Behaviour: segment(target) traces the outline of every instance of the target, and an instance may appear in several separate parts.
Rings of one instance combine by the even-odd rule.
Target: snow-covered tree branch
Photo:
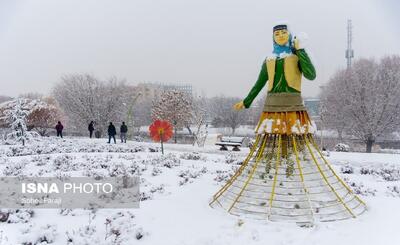
[[[351,69],[338,71],[331,79],[321,95],[322,108],[321,115],[325,125],[338,130],[340,136],[344,130],[362,140],[366,143],[366,151],[371,152],[372,146],[378,137],[391,133],[400,128],[400,56],[390,56],[381,59],[379,63],[372,59],[361,59],[355,62]]]

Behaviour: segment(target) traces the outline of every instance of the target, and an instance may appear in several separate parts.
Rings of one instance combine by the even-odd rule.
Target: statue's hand
[[[239,101],[241,102],[236,103],[233,107],[235,110],[241,110],[245,108],[243,101]]]

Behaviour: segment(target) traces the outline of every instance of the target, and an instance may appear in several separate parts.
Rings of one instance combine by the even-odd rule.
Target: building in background
[[[144,83],[140,83],[136,86],[137,92],[139,92],[145,97],[150,98],[154,98],[159,95],[162,91],[175,90],[181,91],[184,92],[191,97],[193,96],[193,88],[191,84],[183,83],[182,84],[178,83],[171,83],[151,82],[142,82]]]
[[[318,98],[305,98],[304,100],[304,104],[307,109],[308,113],[312,120],[316,123],[317,127],[317,128],[321,128],[321,124],[320,109],[319,111],[320,105],[320,99]]]

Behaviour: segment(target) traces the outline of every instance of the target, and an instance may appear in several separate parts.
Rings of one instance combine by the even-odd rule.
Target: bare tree
[[[127,96],[125,92],[125,86],[123,81],[113,77],[105,81],[102,81],[92,75],[86,74],[76,74],[63,76],[60,82],[53,88],[53,94],[59,105],[63,110],[66,117],[68,117],[70,125],[80,132],[86,131],[87,125],[90,121],[94,121],[96,131],[101,135],[103,131],[110,121],[118,122],[124,120],[126,113],[126,106],[124,106]]]
[[[153,120],[157,119],[166,120],[170,122],[174,127],[174,140],[177,144],[177,132],[178,128],[185,127],[190,124],[191,119],[192,115],[192,101],[186,93],[181,91],[175,90],[167,90],[162,92],[159,98],[158,98],[153,102],[152,113],[152,118]]]
[[[247,124],[252,125],[257,125],[259,121],[260,117],[261,113],[262,114],[264,107],[265,100],[265,96],[259,96],[261,97],[257,99],[250,108],[246,109],[248,110],[248,117]]]
[[[342,141],[343,139],[343,134],[349,127],[350,123],[348,120],[348,116],[344,113],[343,109],[346,105],[346,102],[341,95],[343,92],[343,88],[346,87],[347,77],[347,72],[342,70],[335,73],[331,79],[329,80],[328,85],[322,88],[320,99],[321,100],[320,107],[320,114],[324,127],[334,129],[338,132],[339,140]]]
[[[231,97],[218,96],[210,99],[209,109],[212,114],[212,122],[215,127],[228,127],[232,129],[232,135],[234,135],[236,130],[239,126],[244,124],[248,119],[248,111],[244,110],[240,111],[236,111],[233,109],[233,105],[240,100],[239,98]]]
[[[135,126],[138,127],[150,125],[152,120],[151,115],[151,111],[153,103],[153,98],[150,98],[146,96],[141,96],[138,100],[133,109],[134,120],[135,122]]]
[[[366,151],[371,152],[374,143],[378,137],[391,133],[400,128],[400,56],[391,56],[381,59],[379,64],[372,59],[361,59],[355,62],[351,69],[339,71],[331,80],[323,96],[322,103],[325,108],[324,113],[326,120],[329,120],[331,125],[341,124],[346,131],[360,139],[366,143]]]
[[[207,99],[203,96],[198,96],[193,100],[193,104],[192,117],[191,124],[194,125],[195,129],[193,133],[194,137],[193,145],[197,144],[198,146],[203,147],[208,134],[207,114]]]

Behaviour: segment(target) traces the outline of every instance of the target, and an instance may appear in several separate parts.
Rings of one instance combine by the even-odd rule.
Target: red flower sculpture
[[[161,142],[162,154],[163,152],[163,142],[165,142],[169,140],[172,137],[173,133],[173,128],[171,124],[167,121],[160,120],[156,120],[150,125],[149,129],[150,133],[150,137],[156,142]]]

